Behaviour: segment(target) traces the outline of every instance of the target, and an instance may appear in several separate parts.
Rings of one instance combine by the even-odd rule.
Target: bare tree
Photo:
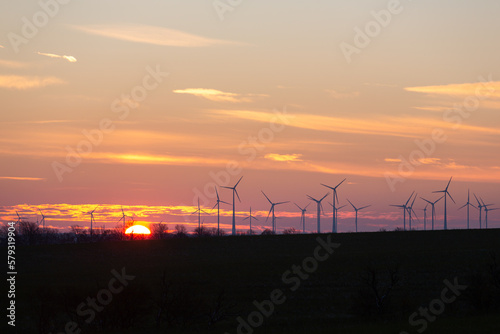
[[[37,223],[25,221],[21,221],[18,223],[19,233],[28,244],[31,245],[39,241],[41,235],[41,231]]]
[[[185,226],[183,225],[179,225],[179,224],[175,226],[175,231],[176,229],[175,235],[178,237],[183,237],[187,236],[187,230]]]
[[[152,230],[153,238],[158,239],[164,239],[168,234],[168,225],[161,222],[160,223],[154,224],[152,226]]]

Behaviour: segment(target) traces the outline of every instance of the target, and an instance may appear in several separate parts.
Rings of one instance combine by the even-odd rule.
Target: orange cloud
[[[13,180],[30,181],[39,181],[46,180],[46,178],[42,178],[26,177],[14,177],[0,176],[0,179],[7,180]]]
[[[491,81],[489,82],[481,82],[471,83],[455,84],[441,85],[431,86],[409,87],[403,88],[407,91],[420,93],[424,93],[432,95],[462,96],[472,96],[479,95],[491,97],[496,98],[500,98],[500,81]]]
[[[0,75],[0,87],[4,88],[13,89],[24,90],[31,89],[40,88],[51,85],[65,84],[64,80],[54,77],[43,77],[29,76],[7,75]]]
[[[283,162],[291,162],[302,161],[304,160],[300,159],[302,155],[300,154],[281,154],[269,153],[271,154],[266,154],[264,157],[265,159]]]
[[[438,128],[453,130],[454,124],[441,120],[430,118],[402,117],[390,117],[388,116],[376,118],[346,118],[307,114],[296,114],[280,117],[278,117],[275,113],[245,110],[212,110],[213,115],[227,116],[267,123],[271,121],[280,124],[300,128],[319,131],[360,134],[392,136],[400,137],[417,138],[421,137],[423,133],[429,133],[429,129]],[[496,135],[500,134],[500,129],[486,127],[467,125],[461,125],[461,130],[470,132]]]
[[[183,47],[205,47],[217,45],[242,45],[240,43],[229,41],[208,38],[180,31],[157,26],[137,25],[130,24],[128,25],[103,25],[81,26],[74,26],[73,28],[90,34],[127,41],[141,43],[164,46]]]

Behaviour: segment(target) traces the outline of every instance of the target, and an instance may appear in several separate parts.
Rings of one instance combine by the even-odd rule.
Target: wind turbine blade
[[[450,198],[451,200],[452,198],[452,201],[456,204],[455,200],[454,200],[451,195],[447,190],[445,196],[447,193]]]
[[[264,195],[268,201],[268,202],[272,204],[271,200],[270,200],[266,194],[262,191],[261,191]]]
[[[479,200],[475,194],[474,192],[474,196],[478,204],[478,207],[482,207],[482,206]]]
[[[458,209],[459,210],[467,206],[467,204],[466,204],[462,206]]]
[[[406,205],[407,205],[413,196],[413,194],[416,192],[413,191],[412,193],[405,204]]]
[[[338,184],[336,184],[338,185],[334,187],[335,189],[341,185],[345,180],[346,182],[346,178],[345,178]]]
[[[329,195],[329,192],[327,193],[319,200],[320,202]]]
[[[433,203],[426,199],[422,197],[420,197],[421,199],[430,204],[434,204]]]
[[[273,209],[274,205],[271,205],[271,207],[269,211],[268,215],[266,219],[266,223]]]
[[[321,183],[320,182],[321,185],[330,189],[334,190],[334,188],[325,184]]]
[[[338,208],[336,209],[339,210],[345,207],[347,205],[344,205]]]
[[[219,201],[219,203],[222,203],[230,205],[230,203],[223,201]]]
[[[234,188],[236,188],[242,179],[243,177],[242,175],[236,184],[235,184]]]
[[[403,208],[404,207],[406,206],[402,205],[390,205],[390,206]]]
[[[317,200],[311,196],[309,195],[307,195],[308,198],[313,201],[317,202]]]
[[[445,189],[447,191],[452,179],[452,177],[450,177],[450,179]]]
[[[241,221],[244,221],[250,218],[250,216],[245,218]]]
[[[220,200],[219,196],[216,185],[215,187],[214,187],[216,192],[217,200],[218,202]]]
[[[347,199],[347,200],[354,209],[357,210],[355,206],[351,203],[349,199]]]
[[[233,187],[223,186],[222,186],[220,187],[222,188],[231,189],[232,191]]]
[[[302,212],[303,209],[294,202],[294,203]]]
[[[369,207],[372,205],[368,205],[363,207],[362,207],[357,210],[361,210]]]
[[[240,203],[241,203],[241,200],[238,193],[236,189],[236,186],[233,190],[235,193]]]
[[[217,206],[219,205],[219,202],[217,202],[212,208],[212,210]]]
[[[312,203],[309,203],[305,206],[304,211],[308,208],[307,207]]]
[[[418,193],[416,193],[411,205],[412,208],[414,204],[417,197]]]
[[[288,201],[284,201],[286,202],[280,202],[274,204],[276,205],[288,203],[290,202]]]

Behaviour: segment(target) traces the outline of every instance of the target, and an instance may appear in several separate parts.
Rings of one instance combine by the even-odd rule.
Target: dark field
[[[241,333],[385,333],[418,333],[427,321],[426,333],[500,333],[500,230],[392,232],[346,234],[251,236],[208,238],[174,238],[159,240],[31,246],[17,247],[18,272],[16,289],[17,309],[16,333],[60,333],[69,321],[83,333],[238,333],[238,316],[257,323],[264,322],[256,328],[239,328]],[[413,319],[419,323],[413,327],[407,319],[422,306],[428,308],[432,300],[441,299],[446,280],[468,286],[456,296],[449,289],[445,298],[454,297],[454,302],[441,303],[445,308],[429,321],[419,315]],[[282,275],[294,265],[302,266],[304,259],[314,256],[319,238],[341,244],[327,259],[316,264],[309,258],[310,274],[286,274],[288,280],[282,281]],[[126,282],[126,286],[117,293],[98,292],[109,287],[113,269],[122,272],[136,277]],[[83,315],[77,313],[78,305],[98,296],[107,303],[88,324],[90,311]],[[269,317],[261,316],[253,301],[263,302]],[[284,294],[273,296],[280,304],[271,306],[270,296],[276,288]],[[319,256],[327,256],[322,248]],[[85,304],[79,311],[89,310]],[[115,280],[115,289],[122,286]],[[433,308],[438,311],[439,302]]]

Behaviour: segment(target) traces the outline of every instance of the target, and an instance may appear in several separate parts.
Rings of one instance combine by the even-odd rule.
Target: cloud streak
[[[302,154],[283,154],[269,153],[264,156],[265,159],[282,162],[292,162],[303,161],[301,158]]]
[[[47,77],[29,76],[7,75],[0,75],[0,88],[23,90],[33,89],[40,88],[52,85],[56,85],[65,84],[65,81],[56,77]]]
[[[485,96],[496,98],[500,98],[500,81],[491,81],[486,83],[481,82],[471,83],[456,84],[440,85],[431,86],[409,87],[403,88],[407,91],[412,92],[423,93],[431,95],[450,96],[460,97],[480,95]]]
[[[41,181],[46,180],[46,178],[42,178],[28,177],[14,177],[4,176],[0,176],[0,180],[9,180],[26,181]]]
[[[217,45],[242,45],[241,43],[209,38],[163,27],[144,25],[102,25],[80,26],[72,26],[76,29],[86,33],[125,41],[148,44],[163,46],[180,47],[207,47]]]
[[[40,55],[52,58],[58,58],[66,60],[71,63],[77,62],[77,60],[75,57],[71,56],[64,55],[60,55],[48,53],[37,52],[38,55]]]
[[[188,94],[207,99],[212,101],[219,102],[230,102],[234,103],[249,102],[253,101],[253,97],[263,97],[268,95],[260,94],[240,94],[220,91],[215,89],[197,88],[186,88],[188,89],[176,90],[172,92],[179,94]]]
[[[325,90],[329,95],[329,96],[335,99],[351,99],[359,97],[360,93],[361,92],[354,91],[356,92],[339,92],[335,90],[331,89],[327,89]]]

